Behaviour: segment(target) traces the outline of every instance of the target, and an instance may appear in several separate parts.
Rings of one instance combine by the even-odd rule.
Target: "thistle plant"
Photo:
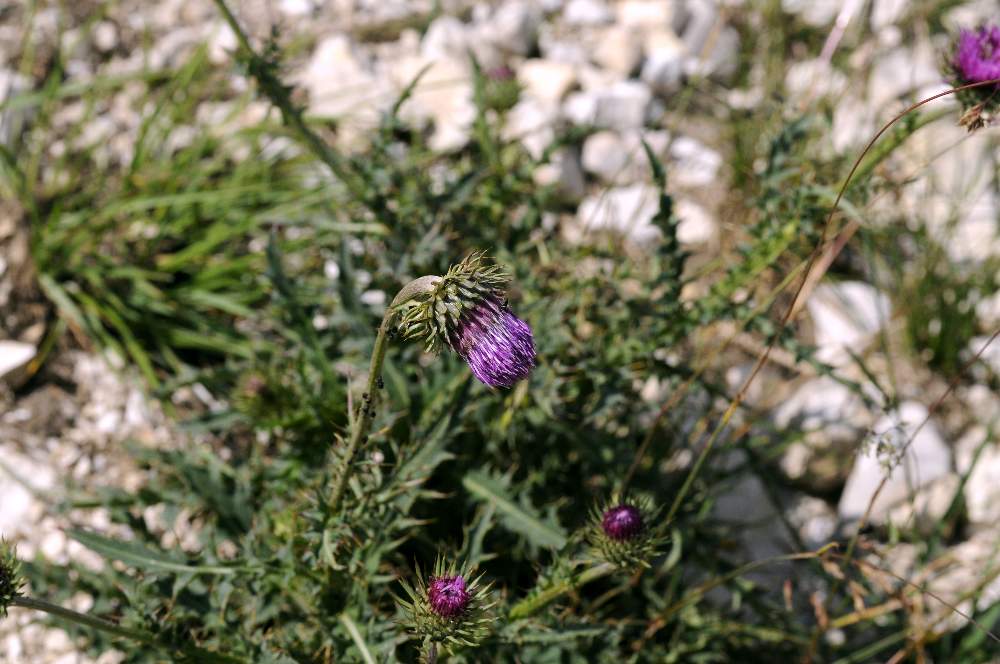
[[[14,547],[0,538],[0,618],[6,618],[8,608],[21,594],[21,589],[23,581],[20,575],[20,568]]]
[[[409,630],[423,639],[428,660],[434,660],[439,645],[448,650],[458,646],[476,647],[489,632],[489,626],[493,619],[488,613],[495,604],[489,600],[490,584],[482,584],[482,575],[471,579],[469,571],[461,568],[454,562],[447,564],[440,556],[436,561],[432,575],[426,579],[418,567],[416,573],[416,581],[412,585],[405,580],[400,581],[407,598],[396,598],[400,607],[406,615],[405,623]]]
[[[614,494],[605,504],[596,506],[592,509],[591,520],[586,536],[596,556],[620,569],[649,566],[649,561],[656,553],[663,540],[660,528],[654,525],[658,517],[658,513],[648,500],[634,498],[625,494]]]
[[[127,626],[86,613],[79,612],[39,598],[27,596],[22,592],[24,582],[20,573],[20,566],[14,546],[0,538],[0,619],[6,618],[8,609],[12,607],[41,612],[63,622],[96,632],[102,632],[114,638],[126,640],[136,644],[144,644],[168,655],[171,661],[213,662],[238,664],[244,660],[222,653],[209,651],[191,643],[177,645],[162,640],[155,634],[145,629]]]
[[[485,253],[477,252],[450,268],[444,276],[426,275],[411,281],[400,290],[387,309],[379,328],[372,354],[366,390],[353,421],[351,436],[340,462],[330,500],[330,513],[336,512],[345,489],[351,463],[375,416],[377,389],[381,382],[381,371],[389,339],[397,330],[403,339],[421,339],[430,353],[448,346],[467,362],[476,378],[492,387],[509,387],[528,376],[535,365],[535,350],[530,327],[510,312],[504,292],[508,279],[506,272],[498,266],[485,264]]]
[[[959,86],[1000,80],[1000,25],[983,25],[974,30],[962,29],[955,40],[949,65],[954,78]],[[961,123],[972,130],[985,126],[994,120],[1000,105],[1000,82],[990,85],[984,85],[962,91],[958,97],[966,109]]]

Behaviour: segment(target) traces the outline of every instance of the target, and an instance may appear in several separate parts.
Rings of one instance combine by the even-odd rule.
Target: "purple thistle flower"
[[[509,387],[529,376],[535,365],[536,354],[531,328],[523,321],[515,316],[503,302],[494,295],[486,295],[463,313],[449,339],[449,344],[455,352],[465,360],[476,377],[482,382],[492,387]]]
[[[607,537],[616,541],[625,541],[633,539],[643,530],[644,524],[641,511],[635,506],[626,504],[621,504],[605,511],[601,524],[602,529]]]
[[[449,618],[462,614],[468,606],[471,596],[467,590],[464,578],[460,575],[452,576],[435,577],[431,579],[428,589],[428,601],[433,612],[442,617]]]
[[[952,63],[958,75],[967,83],[982,82],[1000,77],[1000,26],[984,26],[974,31],[961,29],[957,43]]]

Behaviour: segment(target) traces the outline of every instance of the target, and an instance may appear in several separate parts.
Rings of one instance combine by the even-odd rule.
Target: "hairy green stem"
[[[508,617],[512,620],[516,620],[530,617],[563,595],[571,591],[582,587],[590,582],[609,575],[616,569],[611,563],[603,562],[565,580],[556,583],[522,600],[511,609]]]
[[[328,505],[330,514],[335,514],[339,508],[350,474],[351,465],[359,447],[366,438],[375,415],[375,408],[381,377],[382,368],[389,340],[389,333],[397,313],[399,306],[432,290],[440,280],[439,276],[429,275],[411,281],[400,290],[388,307],[378,330],[371,358],[366,388],[358,411],[352,422],[351,436],[336,473],[335,482]]]
[[[155,636],[147,632],[122,626],[104,619],[75,611],[46,601],[28,597],[20,596],[13,598],[11,605],[23,608],[40,611],[68,621],[113,635],[134,640],[150,645],[159,645]]]
[[[354,418],[348,445],[341,459],[336,475],[329,503],[329,514],[335,514],[338,510],[346,487],[354,457],[360,445],[366,438],[375,414],[376,397],[382,368],[388,344],[388,332],[394,318],[393,307],[389,307],[379,327],[372,353],[366,390],[362,396],[362,401]]]
[[[246,664],[244,659],[205,650],[194,645],[181,647],[179,651],[174,647],[161,641],[157,636],[144,630],[126,627],[105,619],[72,610],[44,600],[23,596],[17,596],[12,599],[11,606],[42,612],[71,623],[106,633],[113,636],[127,639],[165,650],[179,652],[195,661],[229,662],[233,664]]]

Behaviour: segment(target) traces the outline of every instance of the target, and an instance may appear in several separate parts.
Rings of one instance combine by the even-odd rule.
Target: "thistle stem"
[[[150,645],[158,645],[157,639],[151,634],[147,632],[122,626],[107,620],[72,610],[46,601],[28,597],[20,596],[13,598],[11,605],[23,608],[40,611],[73,623],[101,631],[116,636],[130,639]]]
[[[428,275],[416,279],[406,284],[397,294],[387,309],[378,330],[371,358],[366,390],[363,395],[361,404],[353,422],[350,439],[338,469],[329,504],[329,514],[335,514],[339,508],[350,473],[351,465],[359,447],[366,438],[375,415],[375,408],[383,364],[389,340],[389,331],[395,318],[399,306],[434,289],[441,278],[433,275]]]
[[[246,664],[246,660],[221,653],[206,650],[194,645],[183,646],[179,649],[162,641],[155,635],[144,630],[126,627],[102,618],[75,611],[47,601],[24,596],[16,596],[11,601],[10,606],[43,612],[68,622],[109,634],[116,637],[128,639],[161,649],[180,653],[194,661],[206,661],[227,662],[233,664]]]
[[[919,129],[942,118],[954,114],[954,108],[949,106],[944,107],[918,113],[908,116],[887,136],[883,140],[876,144],[860,163],[852,178],[852,182],[861,182],[897,148]],[[840,187],[844,187],[848,184],[844,182]]]
[[[379,381],[388,343],[388,331],[394,317],[394,308],[390,305],[379,327],[372,353],[366,390],[358,411],[354,418],[350,438],[338,469],[329,504],[329,514],[335,514],[339,508],[346,486],[353,460],[360,445],[366,438],[375,414],[375,406]]]
[[[365,188],[350,170],[343,158],[326,144],[306,123],[301,109],[293,103],[288,89],[279,79],[267,62],[252,46],[248,36],[224,0],[213,0],[218,10],[237,38],[238,45],[249,65],[249,73],[257,82],[261,90],[274,106],[278,108],[286,125],[292,130],[313,154],[323,162],[345,185],[358,200],[365,200]]]
[[[565,580],[556,583],[522,600],[511,609],[509,616],[511,620],[523,619],[535,614],[549,604],[570,591],[578,589],[590,582],[609,575],[615,570],[614,564],[603,562]]]

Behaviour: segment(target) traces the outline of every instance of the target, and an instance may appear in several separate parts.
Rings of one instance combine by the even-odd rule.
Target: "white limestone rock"
[[[26,376],[25,371],[30,361],[35,357],[37,350],[34,345],[17,341],[7,340],[0,340],[0,381],[4,381],[13,386],[19,386]]]
[[[592,26],[609,24],[614,21],[614,14],[604,0],[569,0],[563,10],[561,19],[569,26]]]
[[[517,77],[524,89],[524,94],[544,101],[555,102],[561,101],[565,96],[577,83],[576,70],[574,66],[568,63],[544,59],[528,59],[522,63],[517,72]]]
[[[595,36],[592,54],[593,61],[604,69],[622,78],[629,78],[638,67],[642,59],[642,44],[635,31],[626,27],[615,25],[602,30]]]
[[[814,324],[816,344],[818,348],[816,355],[818,360],[838,366],[851,362],[850,352],[860,353],[880,328],[888,321],[890,314],[890,303],[888,297],[869,284],[862,282],[821,283],[813,292],[806,305]]]
[[[604,191],[585,198],[578,207],[577,220],[584,230],[592,233],[609,232],[616,234],[638,247],[644,247],[659,240],[662,236],[660,229],[653,224],[652,220],[658,209],[659,191],[653,186],[642,184],[634,184],[625,186],[608,188]]]
[[[643,139],[661,160],[665,158],[669,143],[669,133],[662,130],[616,132],[609,130],[601,130],[587,137],[583,145],[582,162],[584,170],[596,176],[603,182],[609,184],[625,184],[641,181],[648,181],[651,173],[648,159],[642,146]]]

